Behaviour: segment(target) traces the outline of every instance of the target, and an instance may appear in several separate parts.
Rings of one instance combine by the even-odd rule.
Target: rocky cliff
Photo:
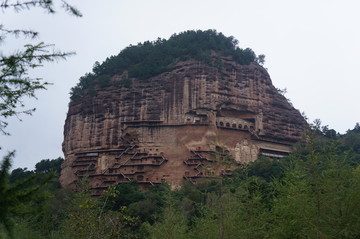
[[[241,65],[228,56],[212,53],[214,65],[191,59],[173,62],[171,70],[152,77],[145,81],[129,77],[127,71],[111,76],[111,84],[106,87],[97,87],[94,92],[71,102],[65,124],[63,150],[65,157],[60,180],[63,186],[72,187],[83,176],[89,176],[94,196],[98,195],[110,185],[136,180],[143,185],[150,185],[166,182],[175,187],[180,186],[185,179],[193,183],[203,179],[231,175],[231,171],[241,164],[253,161],[260,155],[279,158],[289,154],[292,144],[301,139],[306,123],[301,115],[272,84],[271,80],[266,70],[258,64]],[[129,83],[126,88],[121,83],[125,79]]]

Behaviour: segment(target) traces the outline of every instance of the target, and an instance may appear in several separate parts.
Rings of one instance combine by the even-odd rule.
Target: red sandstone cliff
[[[186,180],[193,182],[199,179],[229,174],[236,164],[252,161],[260,154],[273,157],[282,157],[290,151],[293,143],[299,140],[306,126],[306,122],[298,111],[292,107],[273,85],[267,71],[256,63],[241,65],[233,61],[228,57],[221,57],[221,68],[192,60],[177,62],[172,71],[163,73],[144,81],[131,79],[131,88],[115,87],[99,88],[93,96],[88,95],[82,99],[71,102],[65,124],[63,148],[65,159],[60,180],[63,186],[69,187],[84,175],[89,175],[94,194],[99,193],[109,185],[136,180],[144,184],[152,184],[164,181],[176,187]],[[125,71],[122,76],[116,75],[110,79],[115,82],[127,76]]]

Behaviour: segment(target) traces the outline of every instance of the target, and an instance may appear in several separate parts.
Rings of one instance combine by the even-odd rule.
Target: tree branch
[[[52,0],[40,0],[22,1],[18,1],[14,2],[10,0],[5,0],[0,4],[0,8],[4,9],[11,8],[15,10],[15,11],[28,10],[33,7],[39,7],[45,9],[48,13],[52,14],[56,13],[56,12],[54,8],[54,4]],[[68,4],[65,0],[61,0],[62,4],[62,8],[66,10],[65,11],[74,16],[81,17],[82,15],[80,11],[72,5]]]

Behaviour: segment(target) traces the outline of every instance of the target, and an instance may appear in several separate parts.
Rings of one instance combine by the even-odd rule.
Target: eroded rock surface
[[[298,110],[294,109],[272,84],[271,80],[266,70],[255,63],[248,65],[241,65],[225,57],[221,57],[221,67],[213,66],[193,60],[178,62],[173,70],[144,81],[132,79],[130,88],[112,86],[105,88],[97,89],[96,93],[70,103],[64,130],[63,148],[65,159],[60,180],[63,186],[72,187],[84,174],[89,176],[94,195],[99,195],[107,186],[135,180],[146,186],[164,181],[175,187],[180,186],[185,179],[195,183],[203,178],[216,177],[229,174],[238,164],[253,161],[260,155],[275,157],[282,157],[290,151],[293,143],[301,139],[306,123]],[[112,76],[112,81],[119,81],[127,76],[125,72],[123,75]]]

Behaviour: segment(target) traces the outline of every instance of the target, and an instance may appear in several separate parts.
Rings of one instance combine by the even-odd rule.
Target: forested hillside
[[[2,162],[0,186],[1,195],[0,202],[1,227],[0,238],[9,238],[11,231],[16,238],[49,238],[260,238],[360,238],[360,208],[357,204],[360,200],[360,124],[342,136],[334,130],[324,127],[317,121],[306,136],[304,143],[296,146],[296,150],[289,156],[281,159],[261,158],[251,164],[240,167],[233,176],[194,185],[185,183],[182,188],[173,191],[165,184],[154,186],[145,191],[140,190],[136,183],[122,184],[108,189],[104,195],[97,199],[91,198],[88,189],[86,179],[82,181],[77,192],[67,191],[60,188],[56,181],[58,176],[60,159],[52,160],[43,160],[37,164],[34,171],[23,169],[15,169],[10,174]],[[4,197],[6,190],[13,193]],[[9,207],[5,202],[13,202]]]
[[[129,71],[127,77],[131,78],[137,78],[141,80],[145,80],[149,78],[160,74],[164,72],[172,70],[171,64],[179,60],[182,61],[190,59],[195,59],[210,64],[211,62],[211,52],[214,51],[223,55],[232,57],[237,62],[243,65],[247,65],[258,60],[263,61],[264,55],[257,56],[250,48],[242,49],[238,46],[238,41],[232,37],[227,37],[213,30],[199,31],[188,31],[172,35],[168,40],[159,38],[155,41],[148,41],[135,45],[131,45],[120,52],[118,55],[109,57],[102,63],[97,62],[94,64],[93,71],[80,78],[79,83],[71,89],[71,99],[74,100],[80,98],[86,94],[93,92],[95,86],[104,87],[111,85],[110,77],[117,74],[120,75],[125,71]],[[120,84],[116,85],[118,87],[131,87],[128,78]]]

